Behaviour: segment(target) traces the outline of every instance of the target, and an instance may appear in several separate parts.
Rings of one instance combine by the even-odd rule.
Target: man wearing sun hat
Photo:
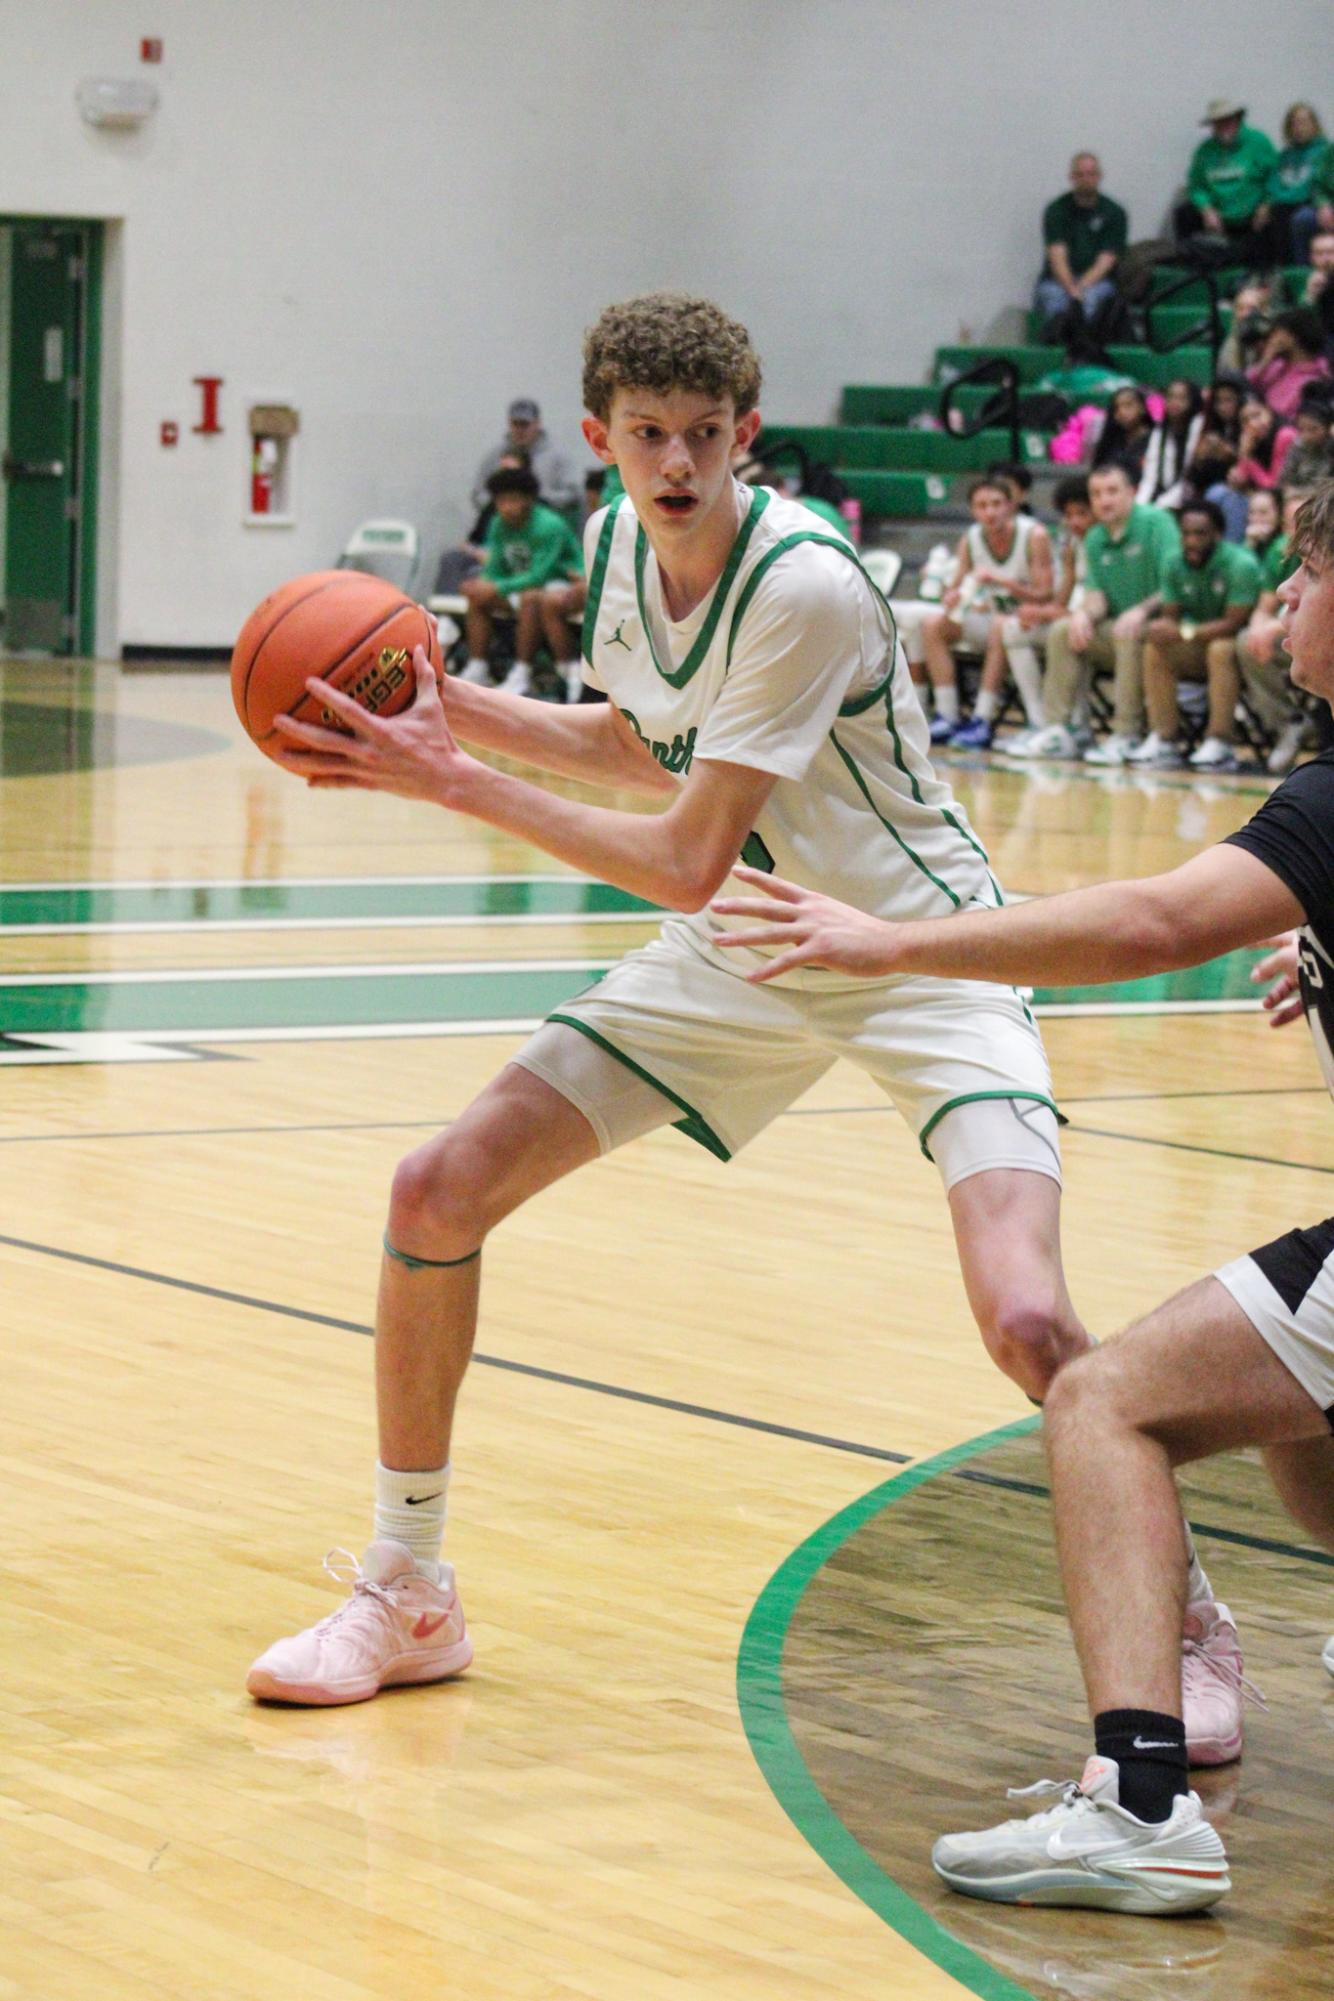
[[[1192,157],[1187,182],[1188,201],[1176,212],[1177,234],[1184,239],[1202,231],[1215,236],[1225,236],[1250,264],[1268,262],[1270,209],[1265,198],[1268,180],[1277,158],[1276,148],[1266,135],[1245,123],[1246,107],[1236,97],[1221,97],[1211,100],[1200,123],[1210,128],[1210,136],[1199,143]]]

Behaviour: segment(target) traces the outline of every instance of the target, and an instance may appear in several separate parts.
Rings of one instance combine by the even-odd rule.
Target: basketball
[[[231,657],[231,688],[236,711],[247,734],[266,755],[274,756],[285,740],[274,726],[281,714],[342,731],[340,719],[308,693],[306,679],[317,674],[375,716],[390,716],[411,705],[415,695],[414,648],[423,645],[439,680],[443,673],[436,622],[423,608],[385,580],[352,569],[310,573],[289,581],[263,600],[244,623]]]

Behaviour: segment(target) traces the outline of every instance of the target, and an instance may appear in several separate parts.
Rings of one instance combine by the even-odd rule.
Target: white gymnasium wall
[[[0,0],[0,63],[7,111],[0,125],[0,211],[117,218],[113,371],[109,544],[101,644],[225,645],[249,606],[280,577],[329,561],[356,520],[379,511],[417,519],[433,550],[464,524],[469,477],[513,393],[537,394],[559,439],[577,449],[579,336],[601,303],[663,283],[712,292],[751,324],[767,365],[766,411],[796,421],[826,417],[844,380],[921,380],[936,342],[983,330],[1025,296],[1038,261],[1037,216],[1078,144],[1096,146],[1138,236],[1156,232],[1209,95],[1241,89],[1270,130],[1291,98],[1320,91],[1334,54],[1331,0],[1173,0],[670,0],[156,0],[150,9],[121,0]],[[292,399],[302,410],[294,529],[245,529],[246,397]],[[147,75],[160,85],[163,107],[141,135],[95,133],[77,119],[74,86],[92,74]],[[193,375],[224,376],[224,437],[194,438]],[[137,40],[145,31],[165,38],[166,63],[141,71]],[[183,426],[178,449],[161,449],[157,426],[172,417]]]

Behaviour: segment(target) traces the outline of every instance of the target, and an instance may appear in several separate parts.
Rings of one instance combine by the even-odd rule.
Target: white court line
[[[586,956],[570,959],[381,963],[354,963],[330,966],[310,965],[290,967],[214,968],[131,971],[86,971],[10,976],[0,975],[0,991],[35,987],[190,984],[221,984],[251,981],[291,981],[321,979],[382,978],[417,975],[439,978],[521,973],[606,971],[607,967]]]
[[[599,879],[574,871],[562,873],[452,874],[353,876],[214,877],[206,879],[179,879],[175,878],[29,881],[15,882],[0,881],[0,893],[32,893],[137,890],[180,892],[226,888],[261,890],[313,887],[351,888],[402,885],[431,886],[510,884],[514,883],[571,884],[601,883]]]
[[[302,930],[335,930],[458,927],[493,927],[590,924],[661,923],[664,913],[658,909],[618,912],[529,914],[443,915],[374,915],[335,917],[207,919],[148,921],[125,920],[104,922],[0,925],[0,938],[51,936],[153,935],[191,933],[197,936],[239,932],[275,933]]]

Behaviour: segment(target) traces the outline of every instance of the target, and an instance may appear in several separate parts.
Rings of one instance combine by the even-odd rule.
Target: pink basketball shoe
[[[1188,1605],[1183,1630],[1182,1667],[1182,1698],[1188,1757],[1191,1766],[1218,1766],[1240,1758],[1243,1746],[1243,1706],[1247,1696],[1261,1707],[1266,1706],[1258,1689],[1244,1675],[1236,1626],[1226,1605],[1205,1599]]]
[[[438,1585],[418,1573],[408,1548],[387,1539],[371,1544],[360,1563],[346,1550],[333,1550],[324,1565],[339,1582],[352,1582],[352,1595],[344,1605],[308,1630],[275,1643],[255,1661],[247,1677],[247,1692],[259,1699],[305,1705],[335,1705],[365,1701],[387,1685],[434,1682],[466,1670],[474,1654],[449,1566]]]

